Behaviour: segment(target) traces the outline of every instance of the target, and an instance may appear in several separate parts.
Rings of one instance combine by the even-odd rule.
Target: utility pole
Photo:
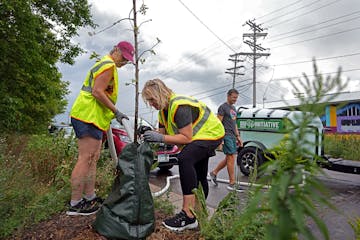
[[[232,87],[234,90],[235,86],[235,82],[236,76],[243,75],[245,74],[243,73],[238,73],[238,71],[237,70],[241,68],[246,68],[242,65],[238,66],[237,65],[238,62],[242,62],[244,61],[237,58],[240,56],[235,55],[237,56],[230,55],[231,58],[227,59],[230,61],[234,62],[234,67],[232,68],[228,68],[226,72],[224,73],[231,74],[233,77],[233,82]]]
[[[261,32],[265,30],[258,25],[252,21],[250,20],[245,23],[251,27],[252,33],[244,33],[243,36],[245,45],[246,44],[251,48],[252,52],[242,52],[231,55],[229,56],[231,57],[235,57],[236,60],[238,56],[250,56],[252,57],[253,69],[253,108],[257,107],[256,106],[256,60],[261,57],[266,56],[266,57],[270,55],[270,53],[264,53],[263,51],[267,50],[259,45],[256,40],[260,37],[266,37],[268,33],[263,33]]]

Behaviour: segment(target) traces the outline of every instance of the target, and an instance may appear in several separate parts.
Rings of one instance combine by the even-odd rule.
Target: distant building
[[[328,132],[341,133],[353,133],[360,134],[360,91],[355,92],[347,92],[339,93],[336,97],[331,100],[326,102],[325,113],[321,118],[322,121]],[[300,105],[299,99],[293,99],[286,101],[276,101],[264,103],[264,107],[274,109],[288,109],[296,107]],[[335,94],[328,94],[323,97],[327,99]]]

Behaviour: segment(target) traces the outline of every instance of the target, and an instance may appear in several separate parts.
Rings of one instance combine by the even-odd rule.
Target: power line
[[[342,31],[334,33],[324,35],[317,37],[312,38],[304,40],[291,43],[286,44],[273,47],[271,47],[271,49],[278,48],[291,45],[295,45],[296,44],[305,42],[319,39],[331,36],[340,34],[348,32],[353,31],[360,29],[360,27],[356,27],[356,28],[349,29]]]
[[[223,91],[209,95],[208,96],[198,97],[199,101],[200,100],[211,97],[222,94],[226,93],[228,90],[224,90],[226,91]],[[253,84],[252,83],[250,83],[246,85],[249,85],[248,88],[243,90],[244,91],[239,92],[239,96],[240,95],[247,98],[251,99],[251,98],[245,95],[243,95],[240,93],[247,91],[249,87]]]
[[[196,18],[196,19],[206,28],[220,41],[232,51],[235,52],[235,50],[224,41],[213,31],[198,17],[197,16],[192,10],[188,7],[180,0],[177,0]]]
[[[338,17],[326,20],[327,21],[319,22],[317,23],[312,25],[303,27],[290,31],[282,33],[275,35],[270,36],[269,39],[270,39],[284,35],[286,35],[295,32],[305,29],[312,28],[310,27],[316,26],[329,22],[336,20],[353,15],[360,12],[360,11],[356,11],[349,14],[346,14]]]
[[[299,79],[303,77],[302,75],[300,76],[293,76],[281,78],[275,78],[271,80],[273,81],[281,81],[288,80]],[[201,97],[198,97],[199,101],[200,100],[218,95],[226,93],[227,90],[223,90],[221,91],[216,93]],[[239,87],[244,87],[248,86],[248,88],[243,90],[238,93],[240,93],[244,92],[248,90],[252,84],[253,83],[249,83],[247,84],[242,85]],[[342,70],[341,73],[347,72],[360,71],[360,68],[354,68],[356,69]],[[208,92],[220,89],[226,87],[230,86],[232,84],[227,84],[223,86],[213,89],[206,91]],[[321,73],[321,75],[327,75],[336,74],[339,72],[329,72],[325,73]],[[240,94],[241,96],[246,98],[251,99],[251,98],[245,95]],[[152,113],[151,111],[149,112],[141,113],[144,114],[148,114]],[[316,76],[314,75],[306,75],[309,77]],[[196,96],[198,94],[192,94],[192,96]],[[247,80],[253,80],[251,79],[244,79]]]
[[[358,16],[350,19],[335,23],[318,28],[316,28],[312,30],[310,30],[295,34],[285,37],[278,38],[270,41],[268,43],[281,40],[284,39],[285,39],[296,36],[301,35],[312,32],[324,29],[330,27],[332,27],[336,25],[351,21],[355,20],[360,18],[360,16]]]
[[[292,3],[278,9],[274,10],[271,12],[261,16],[255,19],[255,20],[259,20],[261,18],[265,17],[274,13],[282,10],[298,3],[302,1],[303,0],[299,0],[297,1]]]
[[[340,58],[353,56],[360,55],[360,52],[357,53],[349,54],[336,56],[330,57],[319,58],[315,59],[317,61],[329,60],[330,59]],[[311,62],[314,60],[303,60],[305,61],[299,61],[287,63],[283,63],[271,65],[272,67],[273,65],[273,67],[286,65],[299,64]]]
[[[340,0],[337,0],[330,2],[310,11],[300,14],[294,17],[292,17],[288,19],[282,21],[268,27],[269,28],[274,28],[272,27],[280,25],[284,23],[288,23],[288,22],[297,18],[301,16],[303,16],[311,13],[323,8],[333,4],[339,1],[342,1]]]
[[[186,69],[186,65],[191,62],[182,60],[181,63],[175,64],[175,65],[172,70],[167,70],[161,71],[158,75],[166,77],[168,77],[170,74],[171,73],[182,70],[182,69]],[[215,42],[209,46],[205,48],[200,51],[194,53],[187,57],[191,59],[196,56],[205,56],[211,51],[215,48],[211,46],[213,46],[219,42]],[[230,42],[238,37],[233,37],[226,41]],[[209,56],[216,54],[214,51],[210,53]]]
[[[224,85],[220,87],[215,88],[208,90],[204,90],[206,91],[198,92],[191,95],[196,96],[208,93],[214,91],[224,88],[229,88],[233,85],[231,84],[227,84],[225,85]],[[239,88],[244,86],[248,86],[247,85],[252,83],[249,83],[242,85],[236,87]],[[243,80],[242,81],[242,82],[251,80],[253,79],[245,79]]]
[[[302,76],[292,76],[281,78],[273,78],[272,81],[280,81],[296,79],[302,78],[304,76],[300,75]],[[201,94],[211,92],[212,91],[218,90],[225,87],[229,87],[232,85],[230,84],[226,84],[226,85],[212,89],[202,92]],[[209,95],[204,96],[199,98],[200,99],[202,99],[217,95],[221,93],[223,93],[227,91],[228,90],[226,90],[218,93],[216,93]],[[347,72],[360,71],[360,68],[356,68],[354,69],[342,70],[341,73]],[[321,75],[336,74],[339,72],[327,72],[325,73],[321,73]],[[242,87],[250,85],[251,87],[252,83],[246,83],[248,84],[244,84],[236,87]],[[200,93],[198,94],[192,94],[192,96],[195,96],[200,95]],[[250,78],[249,79],[245,79],[241,81],[252,80],[251,78]],[[309,77],[314,76],[316,75],[307,75]],[[239,84],[238,82],[237,84]]]
[[[293,77],[277,78],[276,78],[271,81],[279,81],[290,80],[302,78],[304,76],[293,76]],[[356,69],[342,70],[341,69],[341,73],[347,72],[360,71],[360,68],[354,68]],[[336,74],[339,72],[329,72],[325,73],[321,73],[321,75],[327,75]],[[307,75],[309,77],[314,76],[316,75]]]
[[[293,11],[288,12],[283,14],[279,16],[277,16],[266,21],[260,24],[265,24],[267,21],[267,23],[280,18],[287,15],[291,14],[302,9],[312,5],[320,1],[323,1],[321,0],[318,0],[314,1],[306,5],[305,5],[293,10]]]

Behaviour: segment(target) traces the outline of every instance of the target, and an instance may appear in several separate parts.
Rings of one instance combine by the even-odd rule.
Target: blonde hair
[[[154,99],[159,105],[160,109],[163,109],[167,107],[171,96],[174,92],[164,84],[164,82],[159,79],[154,79],[152,80],[148,80],[145,84],[142,90],[142,97],[144,101],[148,106],[150,102],[146,99]]]

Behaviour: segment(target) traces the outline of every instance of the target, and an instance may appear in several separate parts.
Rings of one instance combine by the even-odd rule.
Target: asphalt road
[[[319,214],[327,225],[330,235],[330,240],[351,240],[355,239],[354,232],[349,223],[349,221],[354,220],[355,217],[360,218],[360,174],[348,174],[324,169],[325,175],[319,176],[318,177],[330,191],[331,195],[330,200],[336,207],[337,211],[327,208],[319,209]],[[224,180],[216,187],[209,182],[209,195],[207,201],[207,205],[215,209],[219,203],[228,193],[226,181],[228,181],[228,175],[225,167],[218,175],[218,179]],[[164,187],[166,182],[166,177],[176,175],[178,174],[178,167],[174,166],[171,170],[163,172],[156,169],[151,172],[150,177],[150,182],[160,187]],[[224,154],[221,152],[217,152],[216,156],[212,157],[209,162],[209,171],[216,167],[218,162],[224,158]],[[179,179],[173,179],[171,182],[171,191],[181,194]],[[247,182],[249,179],[236,169],[237,179],[242,182]],[[309,224],[313,230],[318,239],[322,239],[319,233],[311,222]]]

